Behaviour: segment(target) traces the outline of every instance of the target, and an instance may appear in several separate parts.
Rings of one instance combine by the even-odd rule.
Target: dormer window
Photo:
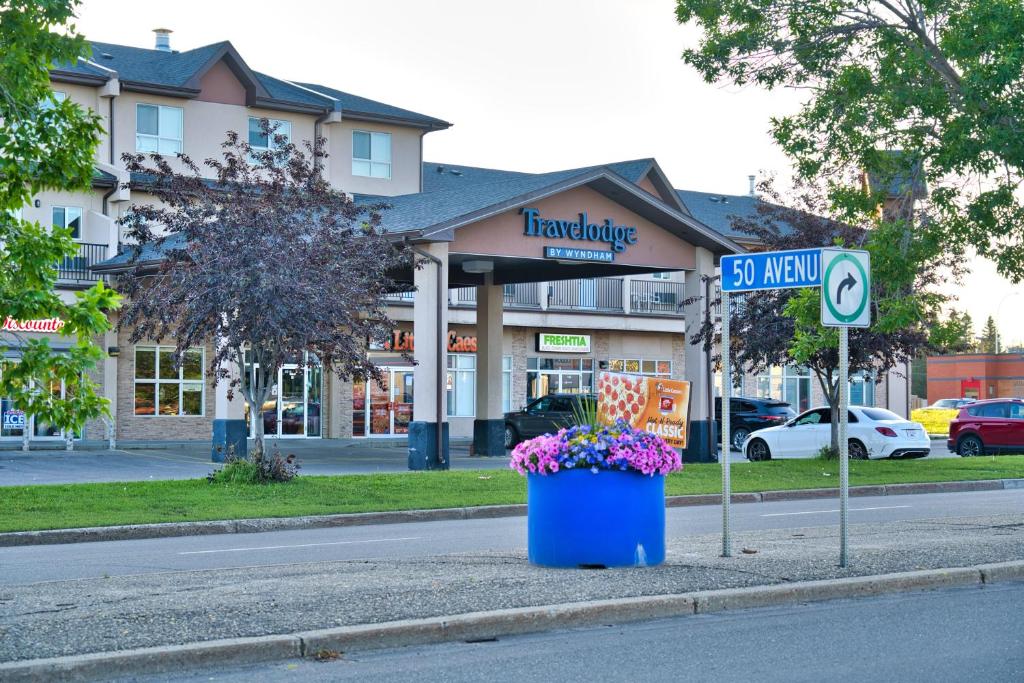
[[[285,137],[287,141],[291,141],[291,122],[283,120],[268,119],[271,128],[274,132],[269,135],[264,132],[261,123],[262,117],[254,117],[250,116],[248,120],[248,141],[254,152],[266,151],[272,149],[277,149],[280,145],[275,144],[274,137],[279,135]]]
[[[182,150],[183,108],[161,105],[137,104],[137,152],[156,152],[160,154],[180,154]]]
[[[358,176],[387,179],[391,179],[391,134],[387,133],[360,131],[353,131],[353,146],[352,175]]]

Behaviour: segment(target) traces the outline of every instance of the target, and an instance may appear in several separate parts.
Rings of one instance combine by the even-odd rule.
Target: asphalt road
[[[0,548],[0,586],[52,581],[186,571],[228,569],[336,561],[418,558],[451,553],[472,553],[523,549],[526,544],[526,517],[511,517],[491,519],[430,522],[286,531],[39,546]],[[1024,489],[1016,490],[851,498],[850,523],[857,524],[940,518],[1003,515],[1024,515]],[[738,504],[732,507],[733,528],[736,532],[838,525],[838,499],[815,500]],[[670,539],[717,533],[721,527],[721,509],[717,505],[667,509],[667,535]]]
[[[853,680],[863,683],[899,681],[903,683],[959,681],[1012,682],[1024,680],[1024,582],[972,587],[733,612],[510,637],[488,642],[448,644],[356,653],[325,662],[302,660],[243,667],[185,672],[139,679],[151,683],[177,682],[322,681],[394,681],[447,682],[650,681],[779,682]]]

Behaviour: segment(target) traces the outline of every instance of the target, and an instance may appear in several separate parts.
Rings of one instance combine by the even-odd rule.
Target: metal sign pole
[[[721,416],[721,454],[720,459],[722,471],[722,522],[723,526],[722,539],[722,557],[732,557],[731,542],[731,470],[730,460],[731,448],[730,437],[731,429],[731,389],[730,336],[730,294],[723,290],[721,297],[721,315],[722,377]],[[713,415],[715,406],[711,405],[711,410]]]
[[[849,447],[847,435],[848,427],[849,381],[849,365],[848,326],[840,326],[839,331],[839,423],[838,438],[839,442],[840,490],[840,553],[839,566],[846,568],[848,561],[848,501],[849,479],[848,456]]]

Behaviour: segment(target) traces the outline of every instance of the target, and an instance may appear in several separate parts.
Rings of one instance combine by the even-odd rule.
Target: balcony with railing
[[[682,313],[682,306],[684,299],[684,287],[683,283],[677,283],[654,280],[631,280],[630,285],[630,306],[631,312],[639,314],[677,315]]]
[[[59,284],[66,286],[74,286],[88,287],[98,281],[103,280],[103,276],[92,271],[90,267],[108,259],[108,245],[99,243],[83,243],[78,243],[78,253],[73,256],[67,256],[57,264],[58,278]]]
[[[586,278],[551,282],[547,283],[547,310],[571,310],[613,312],[623,312],[623,280],[618,278]]]
[[[550,282],[509,284],[504,285],[504,309],[620,313],[625,312],[624,303],[628,300],[630,313],[638,315],[683,316],[684,287],[682,283],[653,280],[624,280],[620,278],[585,278]],[[477,303],[477,289],[473,287],[449,289],[448,304],[455,308],[475,308]],[[388,303],[412,305],[415,300],[415,292],[392,293],[387,298]]]

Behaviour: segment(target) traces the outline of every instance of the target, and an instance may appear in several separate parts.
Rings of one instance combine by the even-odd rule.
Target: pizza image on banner
[[[671,446],[684,449],[687,445],[690,383],[685,381],[608,372],[601,372],[599,376],[597,390],[597,418],[599,423],[610,424],[621,418],[633,427],[659,435]]]

